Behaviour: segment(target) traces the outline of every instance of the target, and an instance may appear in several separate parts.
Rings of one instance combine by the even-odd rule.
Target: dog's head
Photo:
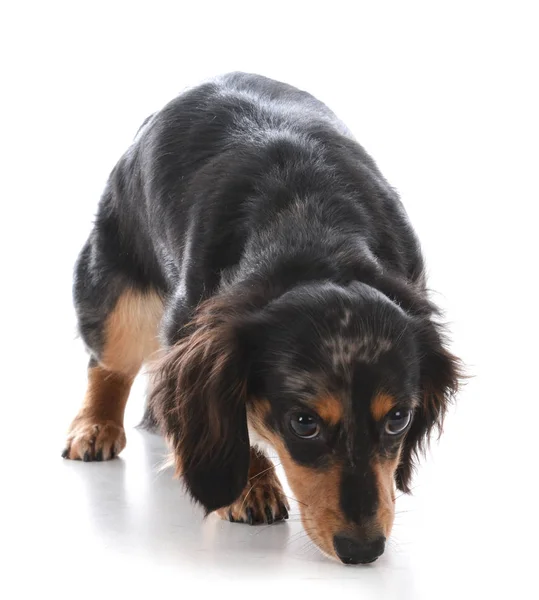
[[[428,316],[408,315],[386,296],[366,285],[355,283],[345,287],[331,284],[308,285],[288,292],[260,310],[238,310],[233,300],[218,297],[202,305],[188,334],[166,356],[152,402],[175,453],[176,466],[192,496],[210,512],[236,501],[247,483],[250,445],[263,439],[274,447],[298,502],[306,532],[324,552],[347,563],[370,562],[382,554],[394,520],[394,486],[408,492],[415,454],[421,449],[433,427],[439,427],[448,401],[458,385],[457,361],[445,350],[438,328]]]

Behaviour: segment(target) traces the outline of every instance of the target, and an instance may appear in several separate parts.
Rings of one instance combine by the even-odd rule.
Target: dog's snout
[[[346,564],[366,564],[374,561],[384,552],[385,544],[385,537],[382,536],[373,540],[369,541],[358,540],[344,534],[338,534],[334,536],[334,548],[336,553],[342,562]]]

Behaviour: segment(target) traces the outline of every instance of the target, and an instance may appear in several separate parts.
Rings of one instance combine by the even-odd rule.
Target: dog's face
[[[399,308],[372,288],[358,287],[348,289],[327,286],[297,293],[276,303],[266,317],[269,321],[253,371],[251,384],[252,394],[248,407],[249,424],[253,432],[274,447],[298,502],[305,528],[315,542],[324,552],[345,562],[371,562],[383,552],[385,539],[390,535],[394,514],[394,481],[405,436],[411,424],[419,396],[419,363],[418,350],[409,320]]]
[[[204,331],[205,321],[200,322],[169,365],[163,381],[168,382],[168,407],[178,410],[178,422],[167,427],[178,454],[178,466],[192,495],[210,511],[233,502],[246,484],[250,444],[265,441],[275,449],[299,505],[305,530],[324,553],[348,563],[369,563],[382,554],[394,520],[395,483],[406,492],[410,479],[413,455],[442,415],[448,397],[456,385],[455,361],[444,349],[434,324],[409,317],[384,295],[365,285],[355,284],[345,287],[320,283],[287,293],[248,320],[235,320],[232,329],[226,319]],[[174,427],[183,429],[182,435],[174,435]]]

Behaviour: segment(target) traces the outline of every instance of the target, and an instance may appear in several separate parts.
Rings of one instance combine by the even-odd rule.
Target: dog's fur
[[[156,423],[171,445],[177,470],[195,501],[233,521],[268,522],[287,517],[287,502],[270,462],[259,448],[261,440],[270,444],[277,452],[298,501],[307,531],[322,551],[345,562],[370,562],[381,553],[394,517],[394,485],[408,492],[415,456],[441,420],[458,383],[458,362],[447,350],[432,302],[428,300],[421,249],[399,198],[349,131],[326,106],[302,90],[258,76],[235,72],[185,92],[144,122],[135,141],[113,169],[100,203],[95,225],[76,265],[74,295],[81,335],[91,353],[88,394],[71,427],[64,457],[97,460],[115,457],[125,444],[123,413],[131,383],[144,362],[162,348],[145,423]],[[410,411],[412,422],[399,436],[387,433],[388,419],[404,421]],[[308,440],[293,427],[310,422],[318,434]]]

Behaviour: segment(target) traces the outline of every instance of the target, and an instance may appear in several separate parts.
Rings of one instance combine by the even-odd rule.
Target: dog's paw
[[[99,461],[111,459],[116,457],[126,445],[126,439],[124,428],[113,421],[98,421],[87,418],[77,419],[72,423],[65,448],[62,454],[63,458],[87,461]]]
[[[263,524],[271,524],[277,521],[288,519],[289,506],[280,483],[273,471],[250,478],[241,496],[232,504],[216,511],[219,517],[230,522],[246,523],[250,525]]]

